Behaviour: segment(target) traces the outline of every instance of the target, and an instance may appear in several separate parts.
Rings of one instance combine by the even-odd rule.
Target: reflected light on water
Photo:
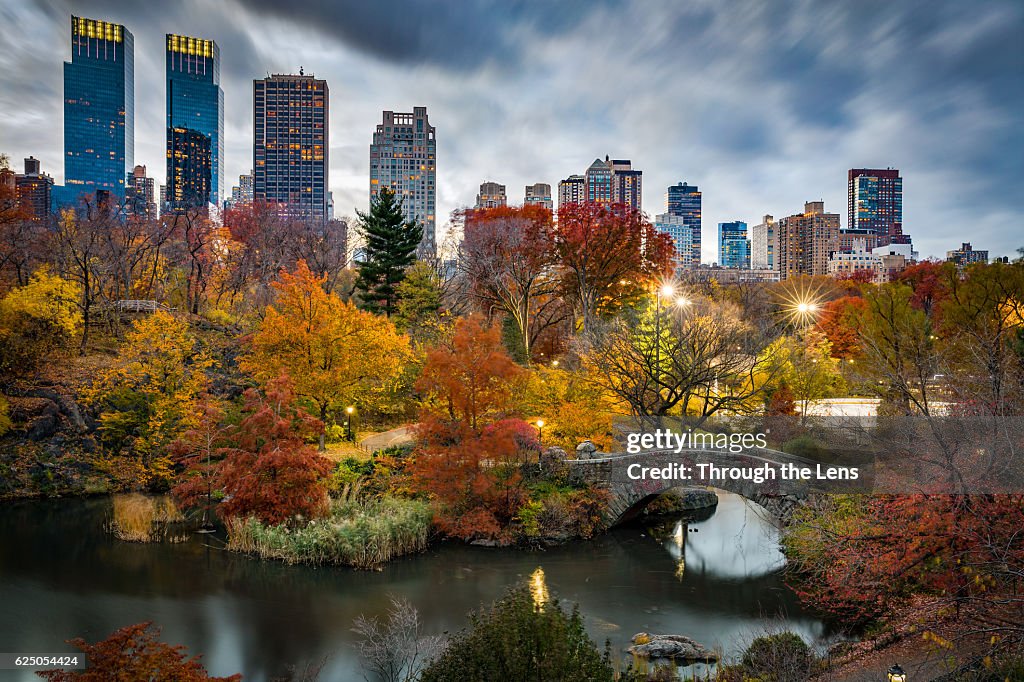
[[[531,575],[530,580],[530,590],[535,606],[539,608],[549,601],[549,594],[543,569],[539,565]]]

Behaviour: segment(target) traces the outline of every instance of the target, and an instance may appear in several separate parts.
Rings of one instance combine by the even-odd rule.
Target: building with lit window
[[[479,194],[477,195],[475,209],[481,209],[501,207],[507,206],[506,187],[498,183],[488,181],[480,184]]]
[[[904,238],[902,226],[902,179],[897,169],[850,169],[848,173],[848,229],[877,235],[877,245],[882,246],[891,243],[902,243]]]
[[[224,96],[220,84],[220,57],[218,45],[211,40],[172,34],[166,34],[166,111],[167,199],[169,207],[173,210],[211,205],[219,208],[224,195]],[[180,156],[186,153],[203,153],[207,158],[185,159]],[[204,169],[209,171],[208,179]]]
[[[697,186],[691,186],[684,182],[668,187],[666,193],[666,206],[668,214],[682,219],[683,223],[690,232],[690,240],[689,261],[682,266],[687,269],[693,269],[699,267],[701,260],[701,239],[702,221],[701,216],[702,196]]]
[[[586,187],[586,178],[581,175],[570,175],[569,177],[559,182],[558,188],[559,192],[558,199],[558,204],[559,208],[571,203],[583,203],[587,200]]]
[[[429,122],[426,107],[415,107],[412,113],[383,112],[382,123],[377,125],[370,148],[370,197],[375,197],[384,186],[390,188],[401,201],[406,218],[417,222],[423,227],[423,236],[420,247],[420,256],[436,257],[436,130]]]
[[[805,202],[804,212],[784,218],[778,222],[778,269],[782,280],[802,275],[828,275],[829,258],[837,249],[840,218],[839,214],[825,213],[824,202]]]
[[[136,165],[131,173],[126,177],[126,188],[125,209],[126,215],[134,215],[143,219],[154,219],[158,217],[158,211],[155,198],[155,180],[147,176],[147,168],[143,165]]]
[[[13,181],[17,203],[19,207],[33,222],[49,222],[51,214],[51,202],[54,183],[53,178],[47,174],[41,172],[41,165],[38,159],[31,156],[24,159],[24,174],[13,175]]]
[[[534,183],[536,184],[525,186],[524,205],[539,205],[549,210],[553,210],[552,192],[550,184],[542,183]]]
[[[300,75],[274,75],[254,82],[254,149],[252,198],[280,206],[283,215],[324,221],[328,215],[329,159],[329,90],[326,81],[306,74],[300,69]]]
[[[235,208],[241,206],[252,204],[254,193],[254,179],[252,171],[248,174],[241,174],[239,177],[239,183],[231,187],[231,194],[225,202],[225,209]]]
[[[584,175],[586,183],[586,201],[599,204],[610,205],[613,200],[612,169],[609,163],[596,158]]]
[[[776,261],[775,254],[778,247],[777,225],[772,215],[764,215],[761,223],[751,227],[750,235],[751,247],[751,269],[757,269],[772,270],[776,269]]]
[[[962,243],[960,248],[955,250],[947,251],[946,260],[954,263],[959,267],[961,267],[976,263],[986,263],[989,259],[989,254],[988,250],[974,250],[971,243]]]
[[[674,247],[674,257],[675,271],[679,273],[684,270],[692,269],[694,261],[693,244],[693,230],[684,217],[665,213],[656,215],[654,223],[655,230],[670,237]],[[699,252],[696,259],[699,263]]]
[[[80,195],[105,190],[119,201],[124,198],[125,180],[134,165],[134,38],[124,26],[107,22],[71,16],[71,62],[64,62],[64,171],[65,183],[61,203],[75,203]]]
[[[606,161],[611,170],[612,204],[625,204],[638,211],[642,210],[642,171],[631,168],[631,160],[614,159],[609,161],[607,156]]]
[[[719,248],[719,264],[725,268],[733,268],[750,269],[750,243],[747,237],[747,224],[742,221],[733,221],[729,222],[720,222],[718,226]]]

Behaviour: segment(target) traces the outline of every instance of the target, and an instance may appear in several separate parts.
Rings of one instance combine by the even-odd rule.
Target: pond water
[[[830,634],[821,620],[802,609],[780,575],[784,560],[778,548],[778,532],[759,507],[721,491],[716,511],[702,520],[621,527],[594,540],[541,551],[489,549],[442,542],[425,553],[392,562],[378,572],[298,566],[255,560],[223,550],[222,537],[198,534],[179,544],[137,544],[118,541],[103,530],[112,510],[110,499],[58,500],[9,503],[0,508],[0,651],[46,653],[72,651],[63,641],[77,636],[93,642],[126,625],[150,620],[162,627],[164,641],[186,645],[191,653],[200,653],[211,675],[243,673],[246,680],[261,681],[286,673],[287,666],[327,659],[322,680],[362,680],[350,627],[356,616],[384,614],[391,595],[407,598],[419,611],[428,634],[462,629],[468,612],[501,596],[507,588],[520,582],[542,582],[551,595],[579,604],[593,638],[602,646],[606,638],[620,651],[636,631],[686,635],[731,654],[740,650],[761,629],[763,616],[784,618],[786,627],[819,644]],[[30,674],[5,673],[15,679],[39,679]]]

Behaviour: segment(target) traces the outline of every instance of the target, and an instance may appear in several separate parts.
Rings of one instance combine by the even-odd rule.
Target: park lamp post
[[[355,407],[350,405],[351,406],[346,407],[347,420],[346,422],[348,433],[348,439],[354,442],[354,438],[352,426],[352,421]]]
[[[897,664],[895,664],[889,668],[887,672],[887,678],[889,682],[906,682],[907,676],[903,669]]]
[[[537,419],[536,423],[538,430],[538,442],[542,447],[543,441],[543,428],[546,422],[542,419]]]

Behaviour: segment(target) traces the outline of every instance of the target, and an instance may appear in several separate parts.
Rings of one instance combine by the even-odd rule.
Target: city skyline
[[[167,32],[214,39],[221,48],[225,102],[225,177],[249,172],[252,155],[252,81],[271,73],[294,73],[301,67],[327,80],[342,106],[332,108],[331,185],[339,216],[368,207],[366,147],[383,110],[407,111],[425,105],[438,132],[437,224],[439,241],[452,209],[472,205],[482,177],[515,188],[538,182],[554,185],[606,153],[628,159],[647,176],[643,210],[652,218],[663,211],[663,189],[684,179],[702,187],[704,244],[715,244],[717,222],[739,220],[756,225],[763,214],[792,215],[809,199],[845,206],[847,172],[854,168],[899,168],[905,182],[904,227],[923,256],[943,256],[968,229],[975,243],[995,255],[1012,255],[1021,240],[1013,226],[1015,176],[1021,172],[1021,133],[1013,124],[1021,99],[1021,49],[1009,38],[1023,24],[1020,6],[993,1],[965,9],[951,3],[922,7],[767,7],[745,12],[719,7],[664,8],[654,13],[634,4],[469,8],[455,18],[432,12],[428,4],[410,3],[403,24],[379,30],[374,7],[334,9],[328,4],[306,3],[285,13],[271,3],[190,3],[164,8],[96,2],[23,3],[0,11],[15,30],[0,53],[0,149],[16,163],[32,154],[63,184],[61,63],[68,60],[67,27],[71,14],[122,24],[135,35],[135,163],[147,165],[159,184],[165,143],[163,49]],[[580,69],[570,56],[585,53],[598,34],[618,46]],[[486,42],[465,30],[485,26],[496,32]],[[729,50],[706,50],[734,31]],[[682,57],[694,66],[685,70],[671,68]],[[608,93],[608,82],[622,82],[621,92]],[[715,261],[718,255],[704,248],[703,261]],[[697,87],[701,98],[686,97]]]

